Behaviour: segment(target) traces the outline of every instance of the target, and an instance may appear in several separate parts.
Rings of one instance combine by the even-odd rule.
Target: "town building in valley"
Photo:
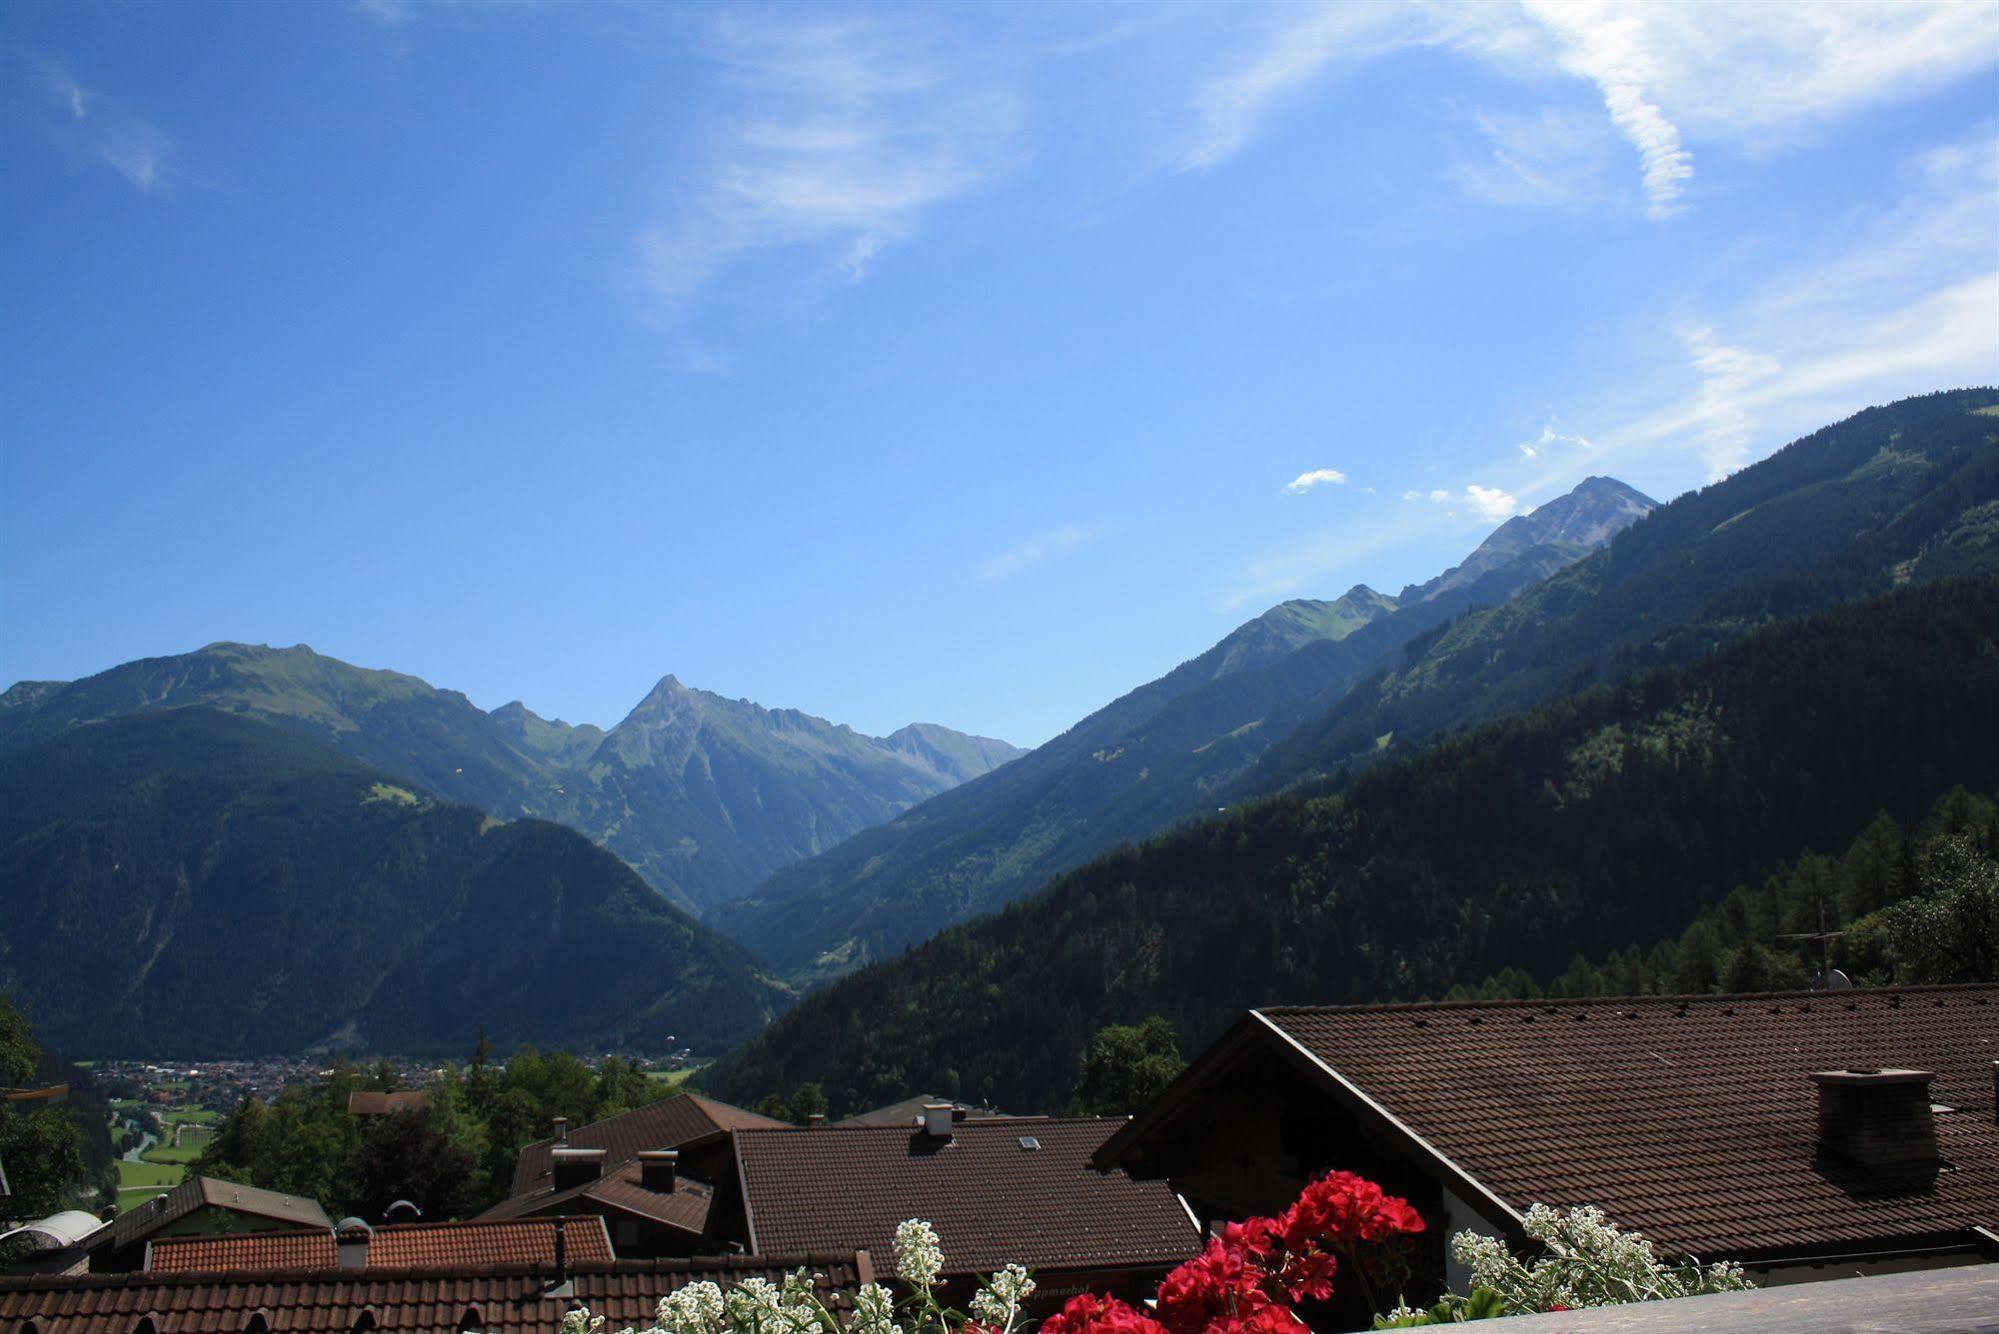
[[[1411,1297],[1466,1284],[1445,1256],[1447,1235],[1467,1228],[1523,1243],[1522,1217],[1531,1204],[1600,1206],[1619,1225],[1642,1232],[1666,1253],[1743,1263],[1762,1284],[1938,1267],[1999,1258],[1999,986],[1964,986],[1742,995],[1267,1009],[1249,1012],[1093,1156],[1097,1167],[1172,1186],[1205,1224],[1282,1210],[1309,1179],[1332,1168],[1355,1171],[1408,1198],[1429,1220]]]

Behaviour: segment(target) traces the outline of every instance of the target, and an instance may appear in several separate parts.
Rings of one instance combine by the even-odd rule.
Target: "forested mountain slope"
[[[624,1043],[664,1049],[669,1036],[710,1051],[749,1035],[786,1000],[743,950],[664,902],[622,861],[567,828],[533,819],[505,822],[402,786],[298,732],[193,706],[74,726],[54,738],[0,754],[0,988],[25,1005],[48,1040],[83,1057],[282,1054],[341,1036],[380,1052],[463,1052],[482,1030],[504,1045],[528,1040],[596,1051]]]
[[[924,724],[878,739],[794,710],[773,710],[689,688],[670,675],[611,731],[541,719],[517,701],[487,714],[463,696],[401,673],[358,668],[301,646],[285,649],[223,643],[188,654],[135,661],[74,683],[21,683],[0,697],[0,749],[51,737],[79,723],[185,705],[206,705],[303,732],[402,780],[508,819],[527,815],[569,824],[619,853],[674,902],[691,910],[744,894],[774,870],[827,847],[1021,753],[1011,745]]]
[[[1456,726],[1478,722],[1595,681],[1693,659],[1755,627],[1918,580],[1999,571],[1999,418],[1982,411],[1999,402],[1999,391],[1984,388],[1927,395],[1868,410],[1802,439],[1716,484],[1680,497],[1624,531],[1600,551],[1505,603],[1473,613],[1414,643],[1392,669],[1358,685],[1271,750],[1243,780],[1237,795],[1274,791],[1292,782],[1409,749]]]
[[[842,1111],[916,1086],[1022,1111],[1058,1105],[1075,1082],[1080,1052],[1099,1025],[1164,1014],[1196,1049],[1249,1006],[1283,1002],[1368,1002],[1433,995],[1512,967],[1547,977],[1579,953],[1593,957],[1681,930],[1699,909],[1811,848],[1838,847],[1880,810],[1906,820],[1954,785],[1991,791],[1999,778],[1999,579],[1914,587],[1757,631],[1700,662],[1585,691],[1368,769],[1327,796],[1292,792],[1105,857],[999,914],[964,925],[805,999],[717,1071],[717,1091],[739,1099],[818,1080]]]
[[[1566,566],[1651,510],[1654,502],[1611,478],[1589,478],[1570,493],[1501,526],[1462,565],[1392,598],[1360,585],[1335,601],[1289,601],[1246,623],[1205,653],[1119,699],[1019,761],[942,795],[825,853],[780,871],[751,897],[711,912],[709,919],[801,982],[821,979],[898,950],[957,921],[995,908],[1106,851],[1213,808],[1237,779],[1271,744],[1417,635],[1478,605],[1498,602]]]

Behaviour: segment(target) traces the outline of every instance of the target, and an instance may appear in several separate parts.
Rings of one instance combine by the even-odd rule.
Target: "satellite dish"
[[[1836,968],[1820,974],[1816,977],[1812,989],[1816,991],[1834,991],[1852,989],[1854,984],[1848,975]]]

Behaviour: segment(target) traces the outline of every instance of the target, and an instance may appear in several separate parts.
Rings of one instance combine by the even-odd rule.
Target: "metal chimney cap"
[[[678,1149],[654,1149],[639,1151],[636,1156],[641,1162],[676,1162],[680,1155]]]
[[[1817,1071],[1810,1073],[1810,1078],[1819,1085],[1868,1086],[1928,1083],[1936,1077],[1933,1071],[1899,1068],[1864,1068]]]
[[[604,1148],[560,1147],[552,1149],[552,1159],[557,1162],[581,1162],[602,1161],[606,1156],[607,1152]]]

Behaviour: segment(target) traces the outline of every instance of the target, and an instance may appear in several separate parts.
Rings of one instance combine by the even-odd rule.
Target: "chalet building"
[[[193,1174],[175,1188],[120,1215],[81,1243],[88,1270],[97,1273],[133,1271],[144,1267],[149,1244],[171,1237],[304,1230],[329,1235],[333,1223],[317,1201]]]
[[[283,1231],[161,1238],[149,1244],[144,1269],[148,1273],[202,1272],[212,1274],[272,1270],[405,1270],[497,1265],[526,1265],[557,1269],[572,1264],[604,1264],[615,1259],[603,1216],[588,1215],[579,1217],[406,1224],[373,1226],[351,1217],[329,1231]]]
[[[1161,1275],[1198,1251],[1202,1242],[1190,1212],[1163,1181],[1137,1181],[1121,1169],[1095,1170],[1089,1161],[1123,1120],[1094,1118],[1011,1117],[991,1119],[955,1117],[950,1104],[933,1104],[923,1124],[846,1124],[814,1128],[740,1129],[733,1136],[738,1172],[716,1207],[712,1236],[723,1239],[731,1231],[752,1256],[796,1252],[866,1253],[881,1263],[892,1262],[894,1229],[910,1217],[931,1221],[940,1236],[948,1292],[961,1302],[976,1279],[1014,1261],[1034,1271],[1042,1312],[1084,1289],[1148,1298]]]
[[[836,1311],[851,1310],[853,1292],[875,1274],[865,1259],[849,1255],[573,1263],[561,1268],[532,1264],[438,1265],[361,1272],[337,1269],[105,1274],[54,1276],[0,1276],[0,1330],[18,1334],[362,1334],[372,1331],[399,1334],[552,1334],[564,1313],[578,1303],[605,1317],[609,1330],[649,1326],[659,1299],[694,1281],[713,1281],[727,1288],[755,1275],[776,1283],[801,1268],[813,1276],[820,1298]]]
[[[350,1093],[346,1110],[350,1115],[366,1118],[392,1115],[401,1112],[427,1112],[432,1100],[429,1092],[420,1090],[389,1092],[358,1090]]]
[[[732,1132],[783,1126],[783,1122],[690,1093],[574,1128],[558,1117],[553,1136],[526,1146],[519,1155],[509,1197],[480,1216],[488,1220],[592,1213],[603,1217],[619,1258],[683,1256],[716,1250],[711,1215],[716,1199],[716,1182],[734,1179]]]
[[[1673,1254],[1744,1263],[1763,1284],[1947,1266],[1999,1257],[1999,987],[1975,986],[1716,996],[1252,1010],[1092,1156],[1097,1167],[1172,1185],[1205,1224],[1282,1210],[1309,1179],[1331,1168],[1356,1171],[1407,1197],[1429,1220],[1411,1297],[1465,1284],[1444,1256],[1447,1235],[1468,1228],[1523,1244],[1522,1216],[1531,1204],[1595,1205]]]

